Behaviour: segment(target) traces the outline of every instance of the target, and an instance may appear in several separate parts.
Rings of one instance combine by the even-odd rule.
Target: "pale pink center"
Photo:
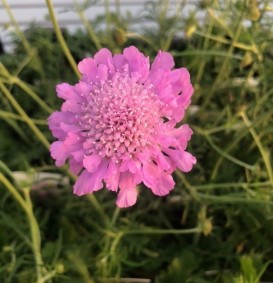
[[[152,85],[145,85],[137,81],[137,79],[129,76],[127,71],[115,73],[110,80],[102,81],[94,86],[93,90],[87,98],[87,102],[83,107],[83,112],[79,119],[79,124],[82,129],[82,135],[85,139],[84,147],[86,151],[86,155],[96,153],[103,157],[111,157],[117,162],[122,157],[127,156],[131,157],[143,147],[148,146],[151,142],[151,138],[155,131],[155,126],[161,122],[159,110],[160,108],[160,103],[156,95],[154,94]]]

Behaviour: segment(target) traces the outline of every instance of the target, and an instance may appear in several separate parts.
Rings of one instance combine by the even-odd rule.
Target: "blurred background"
[[[273,248],[273,176],[272,165],[273,129],[273,0],[173,0],[149,1],[109,0],[101,1],[1,0],[0,7],[0,283],[44,283],[138,282],[175,283],[244,283],[273,282],[272,256]],[[66,167],[56,168],[50,157],[48,148],[53,139],[47,126],[47,117],[60,107],[61,102],[55,95],[55,85],[61,82],[77,83],[75,66],[83,58],[93,56],[101,47],[107,47],[114,53],[118,53],[133,44],[153,60],[158,50],[169,51],[174,57],[177,67],[188,67],[195,90],[190,107],[182,123],[189,123],[194,132],[189,148],[199,162],[189,174],[174,173],[176,187],[167,197],[155,198],[144,186],[140,188],[138,203],[133,208],[118,210],[115,204],[115,195],[105,190],[78,199],[72,193],[74,178]]]

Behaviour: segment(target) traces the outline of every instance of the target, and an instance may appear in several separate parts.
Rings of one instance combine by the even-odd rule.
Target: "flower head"
[[[104,185],[109,190],[118,192],[117,203],[118,207],[127,207],[135,204],[137,197],[136,186],[142,182],[156,195],[162,196],[166,195],[173,189],[175,184],[171,175],[176,168],[188,173],[196,162],[196,158],[186,151],[187,143],[191,139],[192,131],[188,125],[183,125],[178,128],[174,127],[182,120],[186,109],[189,105],[193,90],[188,72],[185,68],[173,69],[174,63],[172,56],[168,53],[159,51],[150,68],[149,58],[145,57],[137,48],[132,46],[123,50],[123,54],[112,55],[108,49],[102,49],[92,58],[86,58],[79,63],[78,68],[82,76],[81,80],[74,86],[64,83],[57,85],[57,95],[66,101],[62,104],[61,112],[55,112],[49,117],[48,122],[54,137],[58,139],[51,146],[51,155],[56,161],[56,166],[62,166],[68,159],[72,173],[80,174],[74,186],[74,194],[82,195],[102,189]]]

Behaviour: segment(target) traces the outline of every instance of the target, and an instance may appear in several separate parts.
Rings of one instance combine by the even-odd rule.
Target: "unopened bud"
[[[240,67],[243,68],[247,67],[253,63],[253,57],[251,52],[246,52],[240,64]]]
[[[247,10],[247,15],[248,19],[252,20],[250,21],[255,21],[259,20],[261,13],[259,9],[257,4],[257,0],[249,0],[249,2]]]
[[[55,267],[56,272],[59,274],[63,274],[65,270],[64,265],[61,263],[57,263]]]
[[[117,29],[113,30],[112,37],[113,35],[113,39],[116,44],[120,46],[124,44],[127,40],[126,33],[123,29],[119,28],[115,28]]]

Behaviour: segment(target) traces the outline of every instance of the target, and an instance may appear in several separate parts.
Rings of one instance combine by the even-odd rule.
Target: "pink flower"
[[[109,190],[119,192],[116,203],[120,208],[135,205],[137,197],[136,186],[142,182],[156,195],[161,196],[167,195],[174,187],[175,183],[171,175],[176,168],[188,173],[196,162],[196,158],[186,151],[187,144],[191,137],[192,131],[187,124],[175,129],[176,124],[182,120],[186,109],[189,106],[193,92],[189,72],[184,68],[174,69],[174,60],[169,53],[160,51],[150,67],[149,58],[144,56],[135,46],[124,49],[123,54],[112,55],[108,49],[102,49],[92,58],[86,58],[77,65],[82,76],[81,80],[74,86],[64,83],[57,85],[57,95],[66,101],[62,104],[61,112],[55,112],[49,117],[48,122],[54,137],[58,139],[51,146],[51,155],[56,161],[56,166],[62,166],[68,159],[72,173],[80,174],[74,186],[74,193],[80,196],[102,189],[104,185]]]

